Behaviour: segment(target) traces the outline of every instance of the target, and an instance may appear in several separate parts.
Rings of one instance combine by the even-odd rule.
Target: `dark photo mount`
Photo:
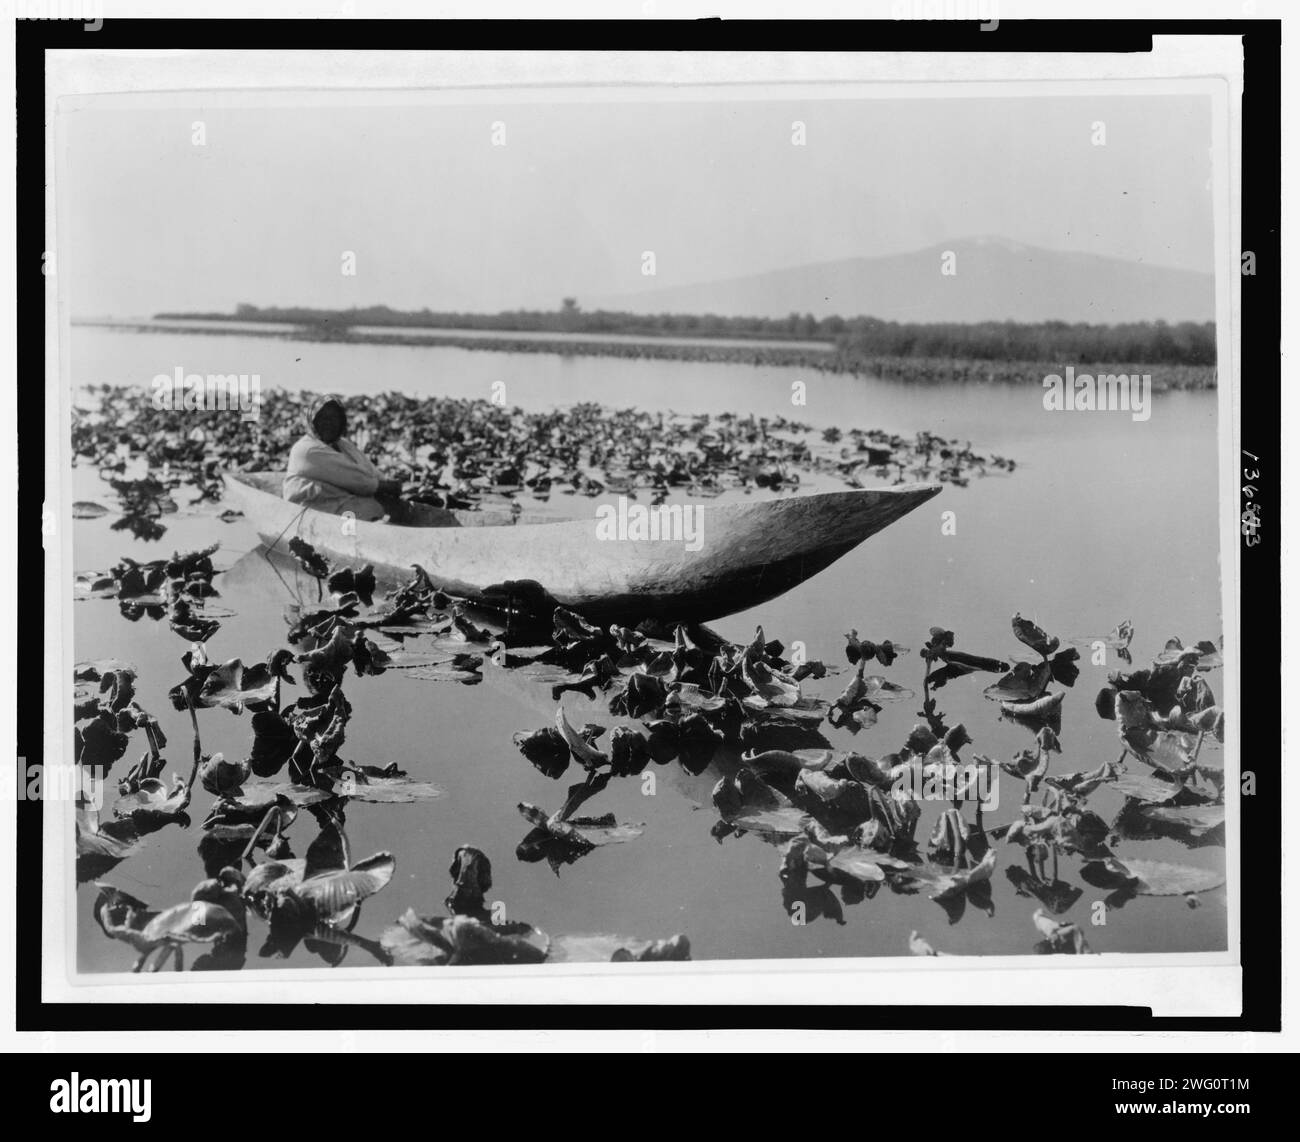
[[[1266,695],[1258,679],[1242,677],[1240,719],[1256,792],[1240,799],[1240,905],[1243,1011],[1240,1018],[1163,1019],[1139,1008],[974,1006],[812,1007],[517,1006],[296,1005],[52,1004],[41,1002],[41,812],[36,800],[17,803],[17,1017],[19,1030],[372,1027],[661,1027],[940,1028],[1184,1031],[1277,1030],[1280,1017],[1280,737],[1273,712],[1281,692]],[[1279,23],[1250,21],[1002,21],[995,33],[981,33],[977,25],[936,22],[847,22],[652,21],[633,25],[612,21],[589,24],[580,39],[598,50],[843,50],[844,45],[870,45],[870,52],[1146,52],[1154,35],[1241,35],[1244,47],[1241,249],[1253,253],[1252,271],[1241,279],[1241,375],[1252,378],[1241,390],[1242,486],[1251,486],[1251,497],[1220,511],[1258,505],[1263,527],[1242,530],[1240,663],[1256,661],[1262,632],[1278,630],[1278,561],[1280,334]],[[339,51],[358,48],[525,49],[562,45],[577,30],[540,21],[507,23],[390,21],[153,21],[106,19],[101,30],[87,34],[79,23],[22,20],[16,26],[18,109],[18,262],[16,273],[21,376],[44,374],[42,335],[46,297],[35,276],[45,245],[35,220],[44,216],[44,106],[44,52],[52,48],[92,51],[154,47]],[[44,459],[44,391],[31,383],[19,385],[19,592],[26,599],[44,592],[41,531]],[[26,605],[18,609],[18,642],[33,661],[42,661],[43,610]],[[19,720],[18,765],[38,763],[44,753],[39,718]],[[30,669],[15,673],[19,710],[43,709],[46,679]]]

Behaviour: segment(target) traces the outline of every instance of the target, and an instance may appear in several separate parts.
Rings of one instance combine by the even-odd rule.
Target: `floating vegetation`
[[[346,962],[450,965],[689,959],[683,935],[555,934],[544,912],[525,924],[488,901],[492,866],[472,844],[455,849],[445,916],[426,916],[428,879],[381,840],[359,861],[348,850],[345,821],[353,814],[440,814],[449,794],[409,762],[368,756],[351,701],[376,679],[523,686],[543,708],[535,725],[512,723],[483,748],[517,751],[520,781],[563,780],[562,791],[499,798],[517,861],[547,865],[568,884],[602,863],[629,860],[654,838],[655,820],[615,800],[620,780],[671,779],[700,809],[700,835],[769,858],[774,923],[847,923],[846,912],[884,893],[939,907],[949,925],[994,916],[997,887],[1011,884],[1024,951],[1077,954],[1090,950],[1071,914],[1091,885],[1114,907],[1151,895],[1199,901],[1224,883],[1216,871],[1149,857],[1151,840],[1197,849],[1224,845],[1224,772],[1206,762],[1225,731],[1213,673],[1222,663],[1222,643],[1168,641],[1146,668],[1131,670],[1132,622],[1096,639],[1061,639],[1018,613],[1011,621],[1012,643],[973,654],[944,626],[919,636],[919,663],[871,616],[844,616],[846,668],[798,654],[760,628],[737,643],[700,624],[657,621],[602,627],[547,600],[543,584],[504,583],[499,608],[474,608],[435,589],[421,568],[384,592],[369,565],[339,566],[295,540],[296,565],[316,583],[315,600],[293,606],[270,647],[224,647],[212,548],[81,575],[78,596],[114,601],[125,618],[163,620],[188,643],[175,676],[151,680],[194,729],[192,771],[171,772],[160,727],[137,698],[138,673],[125,662],[79,663],[74,680],[77,766],[115,779],[117,798],[109,808],[77,807],[77,881],[101,883],[94,915],[103,934],[131,948],[138,970],[183,964],[187,943],[204,951],[190,967],[242,967],[250,934],[261,958],[308,952],[332,966]],[[593,405],[551,414],[513,414],[484,403],[387,398],[349,403],[359,425],[385,428],[384,463],[405,473],[407,494],[428,503],[487,514],[558,496],[782,493],[815,476],[844,480],[962,479],[1015,467],[927,433],[908,439],[852,429],[820,435],[788,421],[612,413]],[[113,474],[115,495],[145,521],[173,514],[182,484],[211,502],[219,468],[271,469],[282,460],[299,400],[271,393],[259,434],[235,417],[203,422],[194,438],[154,441],[148,413],[128,427],[125,451],[95,422],[78,433],[79,452]],[[158,910],[105,881],[147,849],[154,832],[192,828],[204,876],[162,896]],[[1093,715],[1063,697],[1079,678],[1079,649],[1099,641],[1122,660],[1095,701],[1121,740],[1119,758],[1088,756],[1062,732],[1062,719]],[[1002,753],[968,705],[950,719],[940,701],[965,685],[978,706],[1025,738]],[[941,950],[913,931],[906,950],[924,956],[959,952],[962,930],[950,926]],[[198,735],[211,725],[234,726],[243,743],[205,754]],[[166,472],[135,485],[113,464],[143,454]],[[1000,809],[989,793],[998,778],[1018,794]],[[133,767],[123,761],[134,740],[145,753]]]
[[[492,881],[486,857],[469,845],[456,851],[447,916],[429,919],[409,909],[375,940],[354,932],[361,904],[391,884],[395,860],[386,852],[353,862],[341,825],[348,801],[413,803],[438,798],[443,790],[397,769],[345,761],[342,755],[352,711],[343,689],[348,677],[380,674],[390,653],[367,636],[399,612],[422,639],[480,648],[478,665],[517,675],[555,701],[554,723],[514,734],[515,747],[547,779],[580,773],[554,812],[522,800],[517,809],[529,827],[516,858],[561,869],[602,847],[636,840],[644,827],[587,808],[613,781],[675,762],[689,776],[720,766],[711,796],[717,841],[751,835],[776,848],[782,909],[801,926],[822,919],[845,924],[844,910],[880,892],[928,896],[955,925],[969,906],[992,916],[995,874],[1000,866],[1018,896],[1037,899],[1038,952],[1088,952],[1077,925],[1057,920],[1079,901],[1083,889],[1060,875],[1063,858],[1078,859],[1083,882],[1106,890],[1109,907],[1146,895],[1199,897],[1224,883],[1218,874],[1173,863],[1130,858],[1115,851],[1123,841],[1167,837],[1193,847],[1223,843],[1223,773],[1149,739],[1214,702],[1198,664],[1213,657],[1204,646],[1175,654],[1173,643],[1149,671],[1112,676],[1108,687],[1127,754],[1147,763],[1143,772],[1126,768],[1124,754],[1093,769],[1052,775],[1050,761],[1063,751],[1056,729],[1039,720],[1031,746],[1006,763],[967,750],[973,739],[963,724],[948,726],[936,695],[969,673],[1002,673],[985,695],[1035,701],[1052,683],[1074,683],[1076,653],[1017,615],[1013,635],[1039,656],[1035,664],[958,651],[952,631],[933,627],[923,649],[922,716],[897,748],[872,755],[828,748],[817,727],[916,693],[864,668],[870,656],[860,649],[854,673],[838,695],[822,663],[786,660],[783,645],[758,628],[750,643],[731,643],[704,626],[652,624],[602,629],[559,607],[545,628],[525,616],[471,618],[456,600],[432,591],[422,571],[365,605],[350,578],[327,564],[317,569],[347,603],[317,622],[295,621],[298,649],[276,648],[261,662],[210,662],[202,645],[182,656],[188,677],[171,690],[171,701],[194,719],[195,769],[189,783],[161,780],[161,741],[124,780],[112,822],[83,813],[78,830],[79,874],[89,880],[133,854],[150,830],[184,817],[194,779],[216,799],[202,826],[207,879],[187,904],[158,913],[108,888],[96,913],[105,932],[161,963],[181,960],[184,942],[209,942],[219,962],[233,963],[240,938],[213,907],[232,915],[230,888],[269,929],[261,954],[284,956],[300,943],[335,964],[356,946],[380,964],[522,963],[686,958],[686,940],[633,940],[604,935],[552,937],[529,924],[494,917],[483,901]],[[112,737],[155,724],[135,701],[135,673],[126,663],[106,662],[78,667],[78,708],[87,734],[119,757],[126,746]],[[218,708],[251,717],[252,743],[246,760],[201,753],[197,711]],[[1015,818],[993,827],[983,819],[993,773],[1024,782],[1024,799]],[[619,724],[574,723],[562,704],[571,689],[606,707]],[[304,858],[293,857],[290,837],[305,814],[320,826]],[[915,834],[926,800],[948,801],[923,844]],[[1104,792],[1122,799],[1123,808],[1109,820],[1087,803]],[[913,954],[940,954],[915,934],[908,943]],[[285,704],[280,689],[300,683],[306,693]]]
[[[126,558],[107,571],[78,573],[75,584],[75,598],[117,599],[123,616],[134,622],[143,616],[155,620],[167,618],[171,629],[189,642],[203,642],[220,628],[219,618],[230,614],[207,606],[207,600],[219,594],[211,581],[216,573],[211,560],[219,544],[201,550],[143,563]]]
[[[1035,911],[1033,918],[1035,926],[1045,938],[1036,945],[1035,950],[1041,954],[1085,954],[1091,951],[1080,929],[1073,923],[1059,923],[1046,916],[1041,908]]]
[[[911,438],[876,430],[850,429],[832,445],[809,425],[784,418],[743,417],[734,413],[682,416],[582,403],[561,411],[529,413],[488,402],[436,397],[418,398],[392,392],[341,398],[351,431],[380,441],[378,463],[402,477],[404,498],[442,508],[518,516],[521,499],[543,504],[556,495],[595,497],[609,492],[658,503],[675,490],[703,500],[729,491],[793,491],[810,476],[861,487],[865,481],[968,483],[971,478],[1013,471],[1015,462],[924,431]],[[186,509],[220,500],[222,468],[243,471],[283,470],[307,409],[320,398],[312,393],[263,392],[255,421],[199,408],[186,413],[183,430],[171,412],[134,399],[127,389],[103,385],[86,390],[96,409],[74,409],[73,461],[91,464],[109,481],[124,514],[112,527],[130,530],[137,539],[155,542],[166,532],[161,517],[179,511],[173,495],[185,484],[198,492]],[[120,478],[129,463],[144,461],[150,474],[138,479]]]
[[[74,666],[74,762],[93,776],[101,778],[125,754],[131,733],[141,729],[147,738],[151,756],[156,757],[167,742],[156,720],[135,700],[137,671],[133,665],[113,660],[98,661]]]
[[[1106,900],[1109,907],[1120,907],[1134,896],[1192,896],[1220,887],[1226,882],[1223,876],[1213,871],[1165,862],[1132,859],[1124,860],[1110,858],[1084,863],[1080,874],[1088,883],[1098,887],[1115,889]]]
[[[173,957],[178,971],[183,969],[183,945],[196,943],[215,945],[208,963],[193,965],[197,971],[205,967],[242,967],[246,934],[243,903],[240,894],[245,879],[237,868],[223,869],[220,877],[206,879],[195,886],[188,901],[160,911],[153,910],[148,905],[108,884],[102,884],[93,908],[95,919],[107,937],[127,943],[139,953],[132,971],[141,972],[153,957],[152,971],[159,970]]]
[[[690,942],[681,933],[666,939],[633,939],[606,934],[568,935],[553,938],[528,923],[506,919],[504,906],[487,908],[486,895],[492,886],[491,863],[482,851],[467,845],[457,849],[450,869],[454,888],[445,901],[449,916],[423,918],[410,908],[381,937],[381,944],[396,964],[441,966],[573,962],[644,962],[690,960]]]
[[[1131,663],[1132,659],[1129,648],[1136,631],[1131,620],[1124,620],[1105,635],[1074,637],[1070,641],[1074,646],[1095,648],[1099,645],[1105,649],[1114,651],[1119,658],[1126,663]]]

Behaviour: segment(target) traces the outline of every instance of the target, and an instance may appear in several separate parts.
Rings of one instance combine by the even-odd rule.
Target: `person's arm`
[[[298,463],[291,463],[290,474],[323,483],[355,495],[372,496],[379,490],[381,482],[378,470],[358,449],[342,441],[338,450],[316,441],[312,446],[294,458]]]

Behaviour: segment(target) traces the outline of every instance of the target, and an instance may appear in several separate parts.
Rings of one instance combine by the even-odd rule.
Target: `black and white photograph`
[[[1227,945],[1224,653],[1218,500],[1219,348],[1215,270],[1215,100],[1209,89],[888,95],[675,92],[672,99],[516,92],[508,98],[152,97],[80,103],[59,116],[61,262],[70,409],[75,755],[85,787],[76,822],[76,953],[79,972],[841,957],[1226,952]]]
[[[182,1011],[351,1003],[421,1013],[519,1005],[665,1005],[915,1007],[1043,1007],[1212,1021],[1242,1018],[1261,957],[1258,860],[1280,792],[1270,642],[1289,638],[1241,609],[1277,589],[1279,456],[1269,355],[1247,348],[1259,275],[1276,283],[1276,249],[1243,236],[1272,188],[1243,182],[1243,35],[1113,33],[1126,47],[1107,56],[1099,20],[1072,51],[1029,51],[1026,26],[991,14],[956,51],[733,51],[645,50],[450,50],[427,42],[371,51],[383,20],[357,23],[358,43],[307,49],[286,20],[272,49],[221,32],[132,48],[109,12],[101,29],[53,31],[26,81],[44,85],[44,383],[21,381],[44,419],[44,469],[24,458],[20,480],[40,511],[44,558],[18,596],[18,804],[19,965],[39,974],[40,1008]],[[920,5],[894,5],[889,20],[921,36]],[[14,326],[37,360],[35,300]],[[38,90],[18,130],[41,127]],[[39,666],[23,627],[44,629]]]

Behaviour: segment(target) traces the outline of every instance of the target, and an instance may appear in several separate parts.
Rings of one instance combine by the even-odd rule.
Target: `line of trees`
[[[1060,361],[1081,364],[1127,362],[1150,364],[1214,365],[1216,358],[1214,322],[1138,322],[1107,325],[1061,322],[902,323],[867,317],[816,316],[796,313],[780,318],[679,314],[650,315],[608,310],[584,311],[571,296],[556,310],[513,310],[493,314],[394,309],[381,306],[335,310],[300,307],[261,307],[240,303],[233,314],[197,313],[159,313],[158,319],[200,319],[293,324],[312,328],[318,335],[337,336],[356,326],[416,327],[489,331],[620,334],[649,337],[677,336],[830,341],[848,358],[873,356],[951,358],[997,361]]]
[[[991,361],[1055,361],[1080,364],[1129,362],[1147,364],[1215,365],[1217,359],[1214,322],[1169,324],[1163,321],[1100,325],[1059,322],[1028,323],[1002,322],[916,324],[887,322],[862,317],[849,323],[849,329],[836,340],[841,351],[852,356],[957,357]]]

